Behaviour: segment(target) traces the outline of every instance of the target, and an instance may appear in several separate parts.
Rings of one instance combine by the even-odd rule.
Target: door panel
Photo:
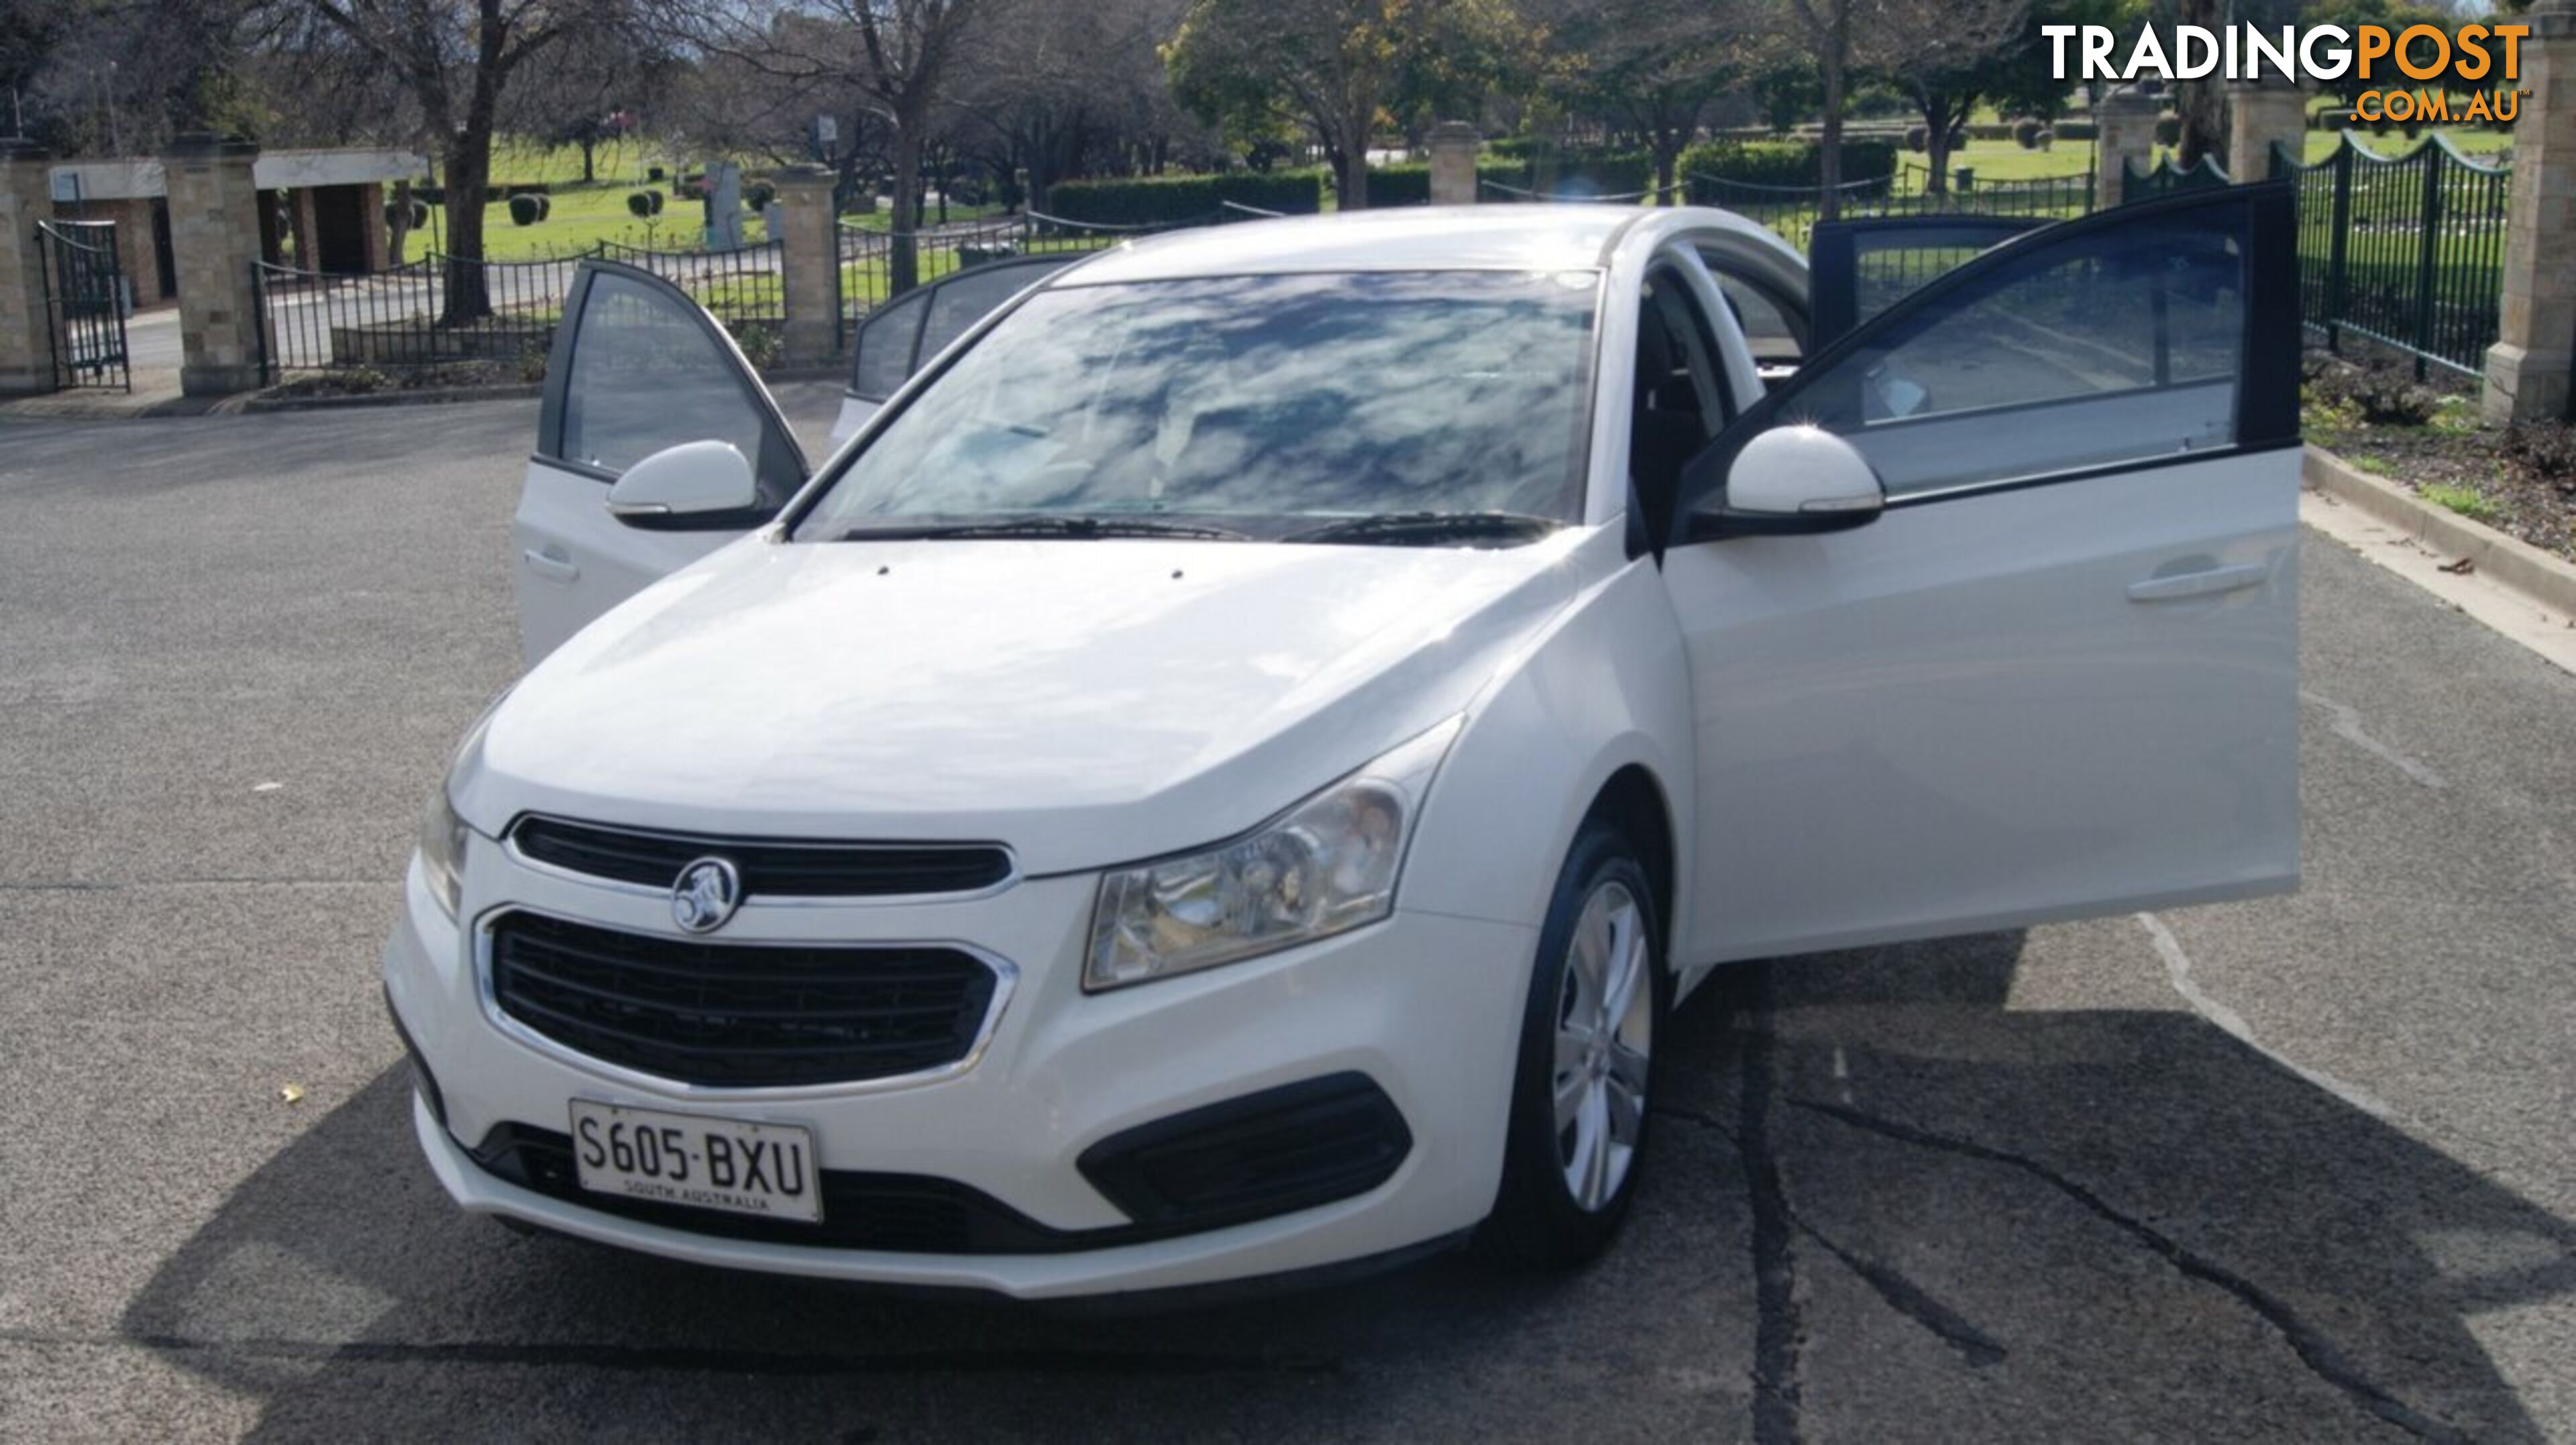
[[[852,435],[919,369],[1000,305],[1061,268],[1087,257],[1081,253],[1012,258],[986,262],[918,288],[877,309],[861,325],[852,343],[852,377],[830,439],[837,445]]]
[[[1887,511],[1858,528],[1673,546],[1664,577],[1690,652],[1699,766],[1691,962],[1797,953],[2282,890],[2297,883],[2296,408],[2295,261],[2286,188],[2246,187],[2110,223],[2070,222],[1983,256],[1864,322],[1748,413],[1690,468],[1684,512],[1721,502],[1725,467],[1748,437],[1785,418],[1820,425],[1857,446],[1889,490]]]
[[[660,278],[614,263],[587,261],[576,272],[550,359],[536,451],[530,461],[512,532],[524,656],[531,665],[594,618],[658,578],[768,521],[805,479],[806,463],[776,405],[728,334],[687,295]],[[605,505],[609,487],[626,467],[666,447],[704,439],[728,440],[753,461],[759,501],[747,511],[639,526],[612,518]]]

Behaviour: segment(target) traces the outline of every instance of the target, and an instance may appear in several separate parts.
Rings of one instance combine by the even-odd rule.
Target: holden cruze
[[[1184,1286],[1399,1257],[1474,1237],[1523,1262],[1579,1262],[1615,1231],[1651,1149],[1663,1027],[1676,999],[1730,962],[2272,891],[2296,884],[2296,337],[2289,191],[2252,185],[2155,201],[2009,238],[1914,289],[1980,222],[1858,223],[1819,234],[1817,272],[1771,234],[1719,211],[1530,205],[1262,221],[1124,244],[1069,264],[965,271],[881,311],[858,340],[851,436],[813,470],[742,357],[687,296],[642,271],[586,262],[567,302],[514,538],[529,672],[470,729],[429,806],[383,978],[416,1071],[416,1135],[443,1186],[465,1209],[667,1256],[747,1269],[1043,1296]]]

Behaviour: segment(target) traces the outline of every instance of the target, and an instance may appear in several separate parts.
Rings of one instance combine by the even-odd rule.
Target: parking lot
[[[1656,1113],[1660,1155],[1620,1247],[1573,1279],[1509,1278],[1454,1255],[1354,1285],[1173,1314],[1042,1309],[734,1276],[504,1230],[453,1211],[418,1158],[375,963],[419,809],[459,731],[517,669],[506,528],[536,407],[511,402],[141,422],[7,424],[0,446],[0,1438],[632,1437],[1449,1439],[2576,1439],[2576,680],[2315,533],[2303,552],[2305,888],[2297,897],[1746,967],[1682,1012]],[[827,424],[833,388],[803,385],[785,398],[812,435]]]

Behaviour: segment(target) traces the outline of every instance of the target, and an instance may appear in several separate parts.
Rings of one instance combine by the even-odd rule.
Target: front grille
[[[999,982],[991,966],[957,949],[933,946],[731,945],[632,934],[525,913],[510,913],[491,926],[490,980],[497,1004],[509,1017],[561,1045],[602,1061],[680,1082],[717,1087],[769,1087],[857,1082],[936,1069],[966,1057],[979,1036]]]
[[[912,844],[811,842],[643,832],[528,815],[516,823],[510,839],[522,857],[591,877],[661,888],[671,887],[684,867],[701,857],[720,856],[734,863],[747,897],[887,897],[979,892],[1009,879],[1013,866],[1007,850],[993,844]]]

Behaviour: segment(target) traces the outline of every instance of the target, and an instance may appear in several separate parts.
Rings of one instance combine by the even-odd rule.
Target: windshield
[[[799,539],[825,540],[953,520],[1170,519],[1275,539],[1348,519],[1405,514],[1513,514],[1557,523],[1579,518],[1596,272],[1372,273],[1253,276],[1070,287],[1038,293],[1008,315],[853,456],[796,529]]]

